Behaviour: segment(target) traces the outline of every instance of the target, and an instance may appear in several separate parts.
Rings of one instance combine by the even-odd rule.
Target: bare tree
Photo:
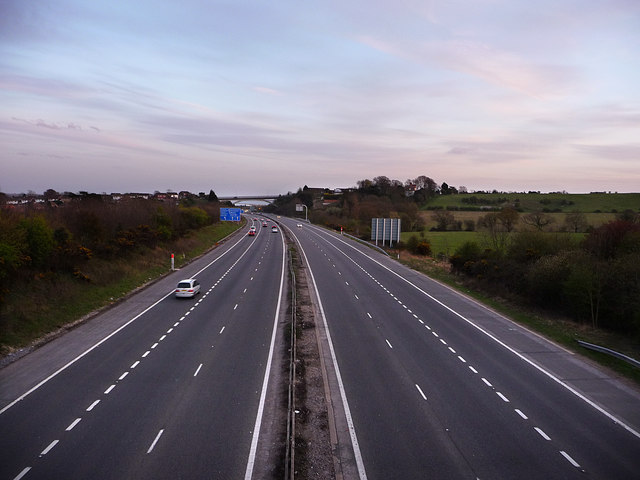
[[[442,231],[446,231],[450,225],[452,225],[455,221],[454,215],[450,212],[446,210],[437,210],[433,212],[432,218],[437,224],[437,230]]]
[[[586,217],[584,213],[574,210],[566,215],[565,220],[565,224],[575,233],[581,232],[585,230],[588,225]]]
[[[519,220],[519,214],[515,208],[507,206],[500,211],[498,215],[498,221],[508,233],[512,232]]]
[[[555,218],[543,212],[537,211],[539,212],[533,212],[523,216],[522,221],[526,224],[535,228],[539,231],[542,231],[551,224],[555,222]]]

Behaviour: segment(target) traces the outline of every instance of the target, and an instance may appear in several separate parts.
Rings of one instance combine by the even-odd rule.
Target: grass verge
[[[175,254],[175,267],[178,268],[202,254],[242,225],[225,222],[204,227],[168,245],[133,253],[125,258],[109,260],[93,259],[86,264],[82,272],[82,280],[70,274],[52,273],[41,274],[22,285],[17,285],[9,292],[0,308],[0,356],[4,356],[36,342],[52,332],[69,326],[92,312],[115,302],[133,290],[169,272],[171,252]]]
[[[513,301],[484,292],[474,285],[449,272],[448,263],[436,261],[432,258],[415,256],[404,252],[400,256],[400,261],[414,270],[419,271],[451,287],[480,302],[503,315],[574,352],[610,369],[640,386],[640,370],[624,361],[608,355],[583,348],[576,341],[580,340],[602,346],[624,354],[635,359],[639,359],[640,349],[638,340],[623,335],[594,328],[563,318],[553,317],[543,312],[534,311],[517,304]]]

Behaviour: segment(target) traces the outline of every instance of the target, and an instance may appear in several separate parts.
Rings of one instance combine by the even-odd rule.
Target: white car
[[[296,226],[299,228],[302,228],[302,224],[298,223]]]
[[[274,233],[277,233],[278,231],[277,227],[274,225],[273,227],[272,225],[272,230],[270,230]]]
[[[180,281],[177,286],[175,290],[175,297],[184,297],[189,298],[193,297],[200,292],[200,286],[199,281],[193,278],[191,279],[185,279]]]

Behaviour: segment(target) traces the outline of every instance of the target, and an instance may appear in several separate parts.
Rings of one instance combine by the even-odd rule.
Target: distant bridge
[[[251,200],[258,201],[263,201],[270,204],[274,202],[274,200],[281,195],[240,195],[238,196],[219,196],[218,199],[222,201],[229,201],[233,203],[233,204],[244,203]]]

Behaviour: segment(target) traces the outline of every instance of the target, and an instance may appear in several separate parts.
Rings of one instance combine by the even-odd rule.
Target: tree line
[[[457,249],[450,259],[452,271],[469,279],[490,292],[513,297],[539,309],[567,316],[579,322],[627,334],[640,335],[640,223],[637,216],[620,215],[618,218],[592,230],[581,241],[566,233],[546,233],[539,229],[516,232],[510,235],[489,235],[489,241],[482,245],[477,242],[467,242]]]
[[[123,258],[145,249],[152,249],[163,243],[170,242],[185,235],[191,231],[218,221],[220,205],[212,191],[207,198],[188,197],[179,203],[154,200],[134,199],[117,202],[105,200],[101,195],[91,194],[76,196],[72,201],[61,206],[54,203],[46,203],[41,209],[30,206],[20,209],[0,208],[0,301],[13,286],[27,282],[36,275],[47,273],[58,275],[72,275],[85,282],[87,278],[82,275],[82,267],[93,258],[109,259]]]

